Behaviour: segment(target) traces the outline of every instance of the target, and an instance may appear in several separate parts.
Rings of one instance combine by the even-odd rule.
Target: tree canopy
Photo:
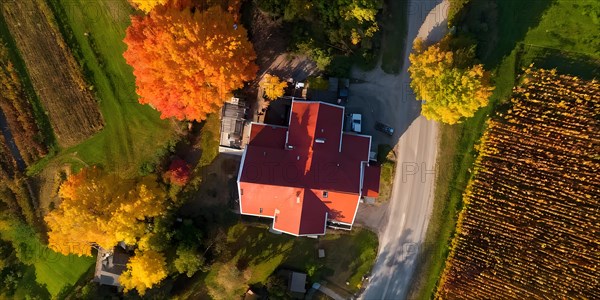
[[[443,41],[425,48],[421,40],[416,40],[413,49],[409,57],[411,64],[408,70],[412,81],[410,85],[418,99],[426,101],[422,106],[422,115],[429,119],[451,124],[460,123],[463,118],[473,116],[476,111],[487,104],[493,90],[489,80],[489,74],[483,68],[481,64],[470,65],[473,58],[473,49],[461,49],[454,51],[448,50],[447,41]]]
[[[135,251],[135,256],[132,257],[127,265],[127,270],[120,276],[119,280],[125,291],[136,289],[140,295],[144,295],[147,290],[167,277],[168,274],[166,264],[165,257],[159,252],[151,250],[141,251]]]
[[[59,195],[62,200],[59,206],[48,214],[45,218],[49,228],[49,246],[52,250],[64,254],[91,255],[91,245],[96,244],[105,249],[112,249],[118,242],[123,241],[127,244],[133,245],[146,233],[147,219],[161,215],[166,210],[167,204],[166,194],[163,187],[157,181],[156,176],[149,176],[134,180],[125,180],[113,174],[108,174],[97,168],[92,168],[83,169],[80,173],[69,176],[60,188]]]
[[[188,182],[190,178],[191,172],[190,166],[185,162],[187,161],[177,158],[172,161],[167,172],[165,172],[164,176],[165,180],[173,184],[180,186],[184,186]]]
[[[231,97],[232,91],[243,87],[245,81],[254,79],[258,68],[254,62],[256,55],[251,44],[248,40],[246,31],[241,25],[237,25],[233,15],[216,6],[203,10],[188,8],[182,9],[158,5],[147,16],[132,16],[132,24],[127,30],[124,42],[129,46],[123,55],[128,63],[133,67],[140,103],[150,105],[161,113],[162,118],[174,117],[179,120],[189,120],[202,121],[209,114],[217,111],[223,104],[225,99]]]
[[[130,0],[131,3],[137,8],[147,13],[151,11],[155,6],[160,5],[166,5],[171,0]]]
[[[270,74],[266,74],[260,83],[260,87],[264,90],[265,96],[270,100],[275,100],[284,95],[285,88],[287,87],[287,82],[283,81],[278,77]]]

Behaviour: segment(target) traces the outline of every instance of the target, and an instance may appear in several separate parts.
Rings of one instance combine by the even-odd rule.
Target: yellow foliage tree
[[[171,0],[130,0],[133,5],[139,9],[147,13],[151,11],[155,6],[160,5],[165,5]]]
[[[146,222],[147,218],[159,216],[165,211],[167,203],[166,192],[153,175],[134,180],[124,180],[113,174],[108,174],[95,167],[83,170],[79,173],[70,176],[61,186],[59,194],[62,201],[58,208],[49,213],[45,218],[49,228],[49,246],[52,250],[64,254],[91,255],[91,245],[96,245],[109,250],[121,241],[131,245],[136,243],[146,233]]]
[[[473,49],[454,51],[447,50],[447,39],[441,42],[425,48],[421,40],[417,39],[413,47],[414,52],[409,57],[411,64],[408,70],[412,81],[410,85],[418,99],[426,101],[422,106],[422,115],[429,119],[451,124],[460,123],[463,118],[473,116],[476,111],[487,104],[494,88],[489,83],[489,73],[484,70],[481,64],[468,66],[472,60]]]
[[[166,265],[165,257],[159,252],[151,250],[143,251],[136,250],[135,255],[130,260],[127,265],[127,270],[120,276],[119,280],[125,291],[136,289],[140,295],[144,295],[147,290],[168,276]]]
[[[287,82],[283,81],[278,77],[270,74],[266,74],[260,83],[260,87],[264,90],[266,97],[271,100],[275,100],[284,95],[284,90],[287,86]]]

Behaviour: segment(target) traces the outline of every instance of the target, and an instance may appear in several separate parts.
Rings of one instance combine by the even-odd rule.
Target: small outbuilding
[[[244,100],[240,98],[233,97],[232,99],[224,103],[221,114],[221,125],[220,148],[220,152],[234,152],[237,150],[243,149],[243,138],[244,128],[246,124],[246,115],[248,108]]]
[[[288,287],[291,293],[301,293],[303,294],[306,293],[306,284],[307,274],[303,273],[295,272],[290,272],[290,276],[288,282]]]
[[[129,252],[124,247],[118,246],[110,250],[107,250],[100,247],[99,246],[94,277],[94,281],[102,285],[107,285],[120,287],[119,278],[122,273],[126,270],[126,266],[129,260],[130,256]]]

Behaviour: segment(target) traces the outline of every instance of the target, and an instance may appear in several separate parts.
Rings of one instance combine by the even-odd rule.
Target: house
[[[126,270],[126,265],[129,261],[130,255],[123,245],[115,246],[112,250],[107,250],[99,247],[98,252],[96,265],[95,269],[94,280],[102,285],[108,285],[120,287],[119,278],[122,273]]]
[[[246,122],[246,113],[248,109],[243,99],[232,97],[230,101],[225,102],[221,112],[221,123],[220,146],[219,148],[220,152],[233,152],[231,153],[240,152],[243,147],[243,135]]]
[[[296,236],[315,236],[325,234],[327,225],[336,228],[351,229],[362,197],[378,197],[380,168],[369,164],[369,154],[371,146],[371,137],[343,131],[344,107],[322,102],[293,100],[288,126],[279,126],[251,123],[249,142],[244,151],[238,175],[238,186],[240,214],[273,218],[272,229]]]

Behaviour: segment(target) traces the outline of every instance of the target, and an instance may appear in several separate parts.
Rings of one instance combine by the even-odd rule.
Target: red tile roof
[[[240,208],[242,214],[256,215],[274,218],[274,229],[297,235],[324,234],[326,219],[352,225],[361,193],[361,180],[369,185],[362,188],[371,193],[379,191],[372,186],[379,169],[369,169],[367,165],[370,147],[370,137],[345,133],[342,133],[344,108],[338,106],[317,102],[293,101],[289,128],[252,123],[249,143],[245,150],[238,180],[240,192]],[[369,180],[365,182],[362,176],[369,170]]]

